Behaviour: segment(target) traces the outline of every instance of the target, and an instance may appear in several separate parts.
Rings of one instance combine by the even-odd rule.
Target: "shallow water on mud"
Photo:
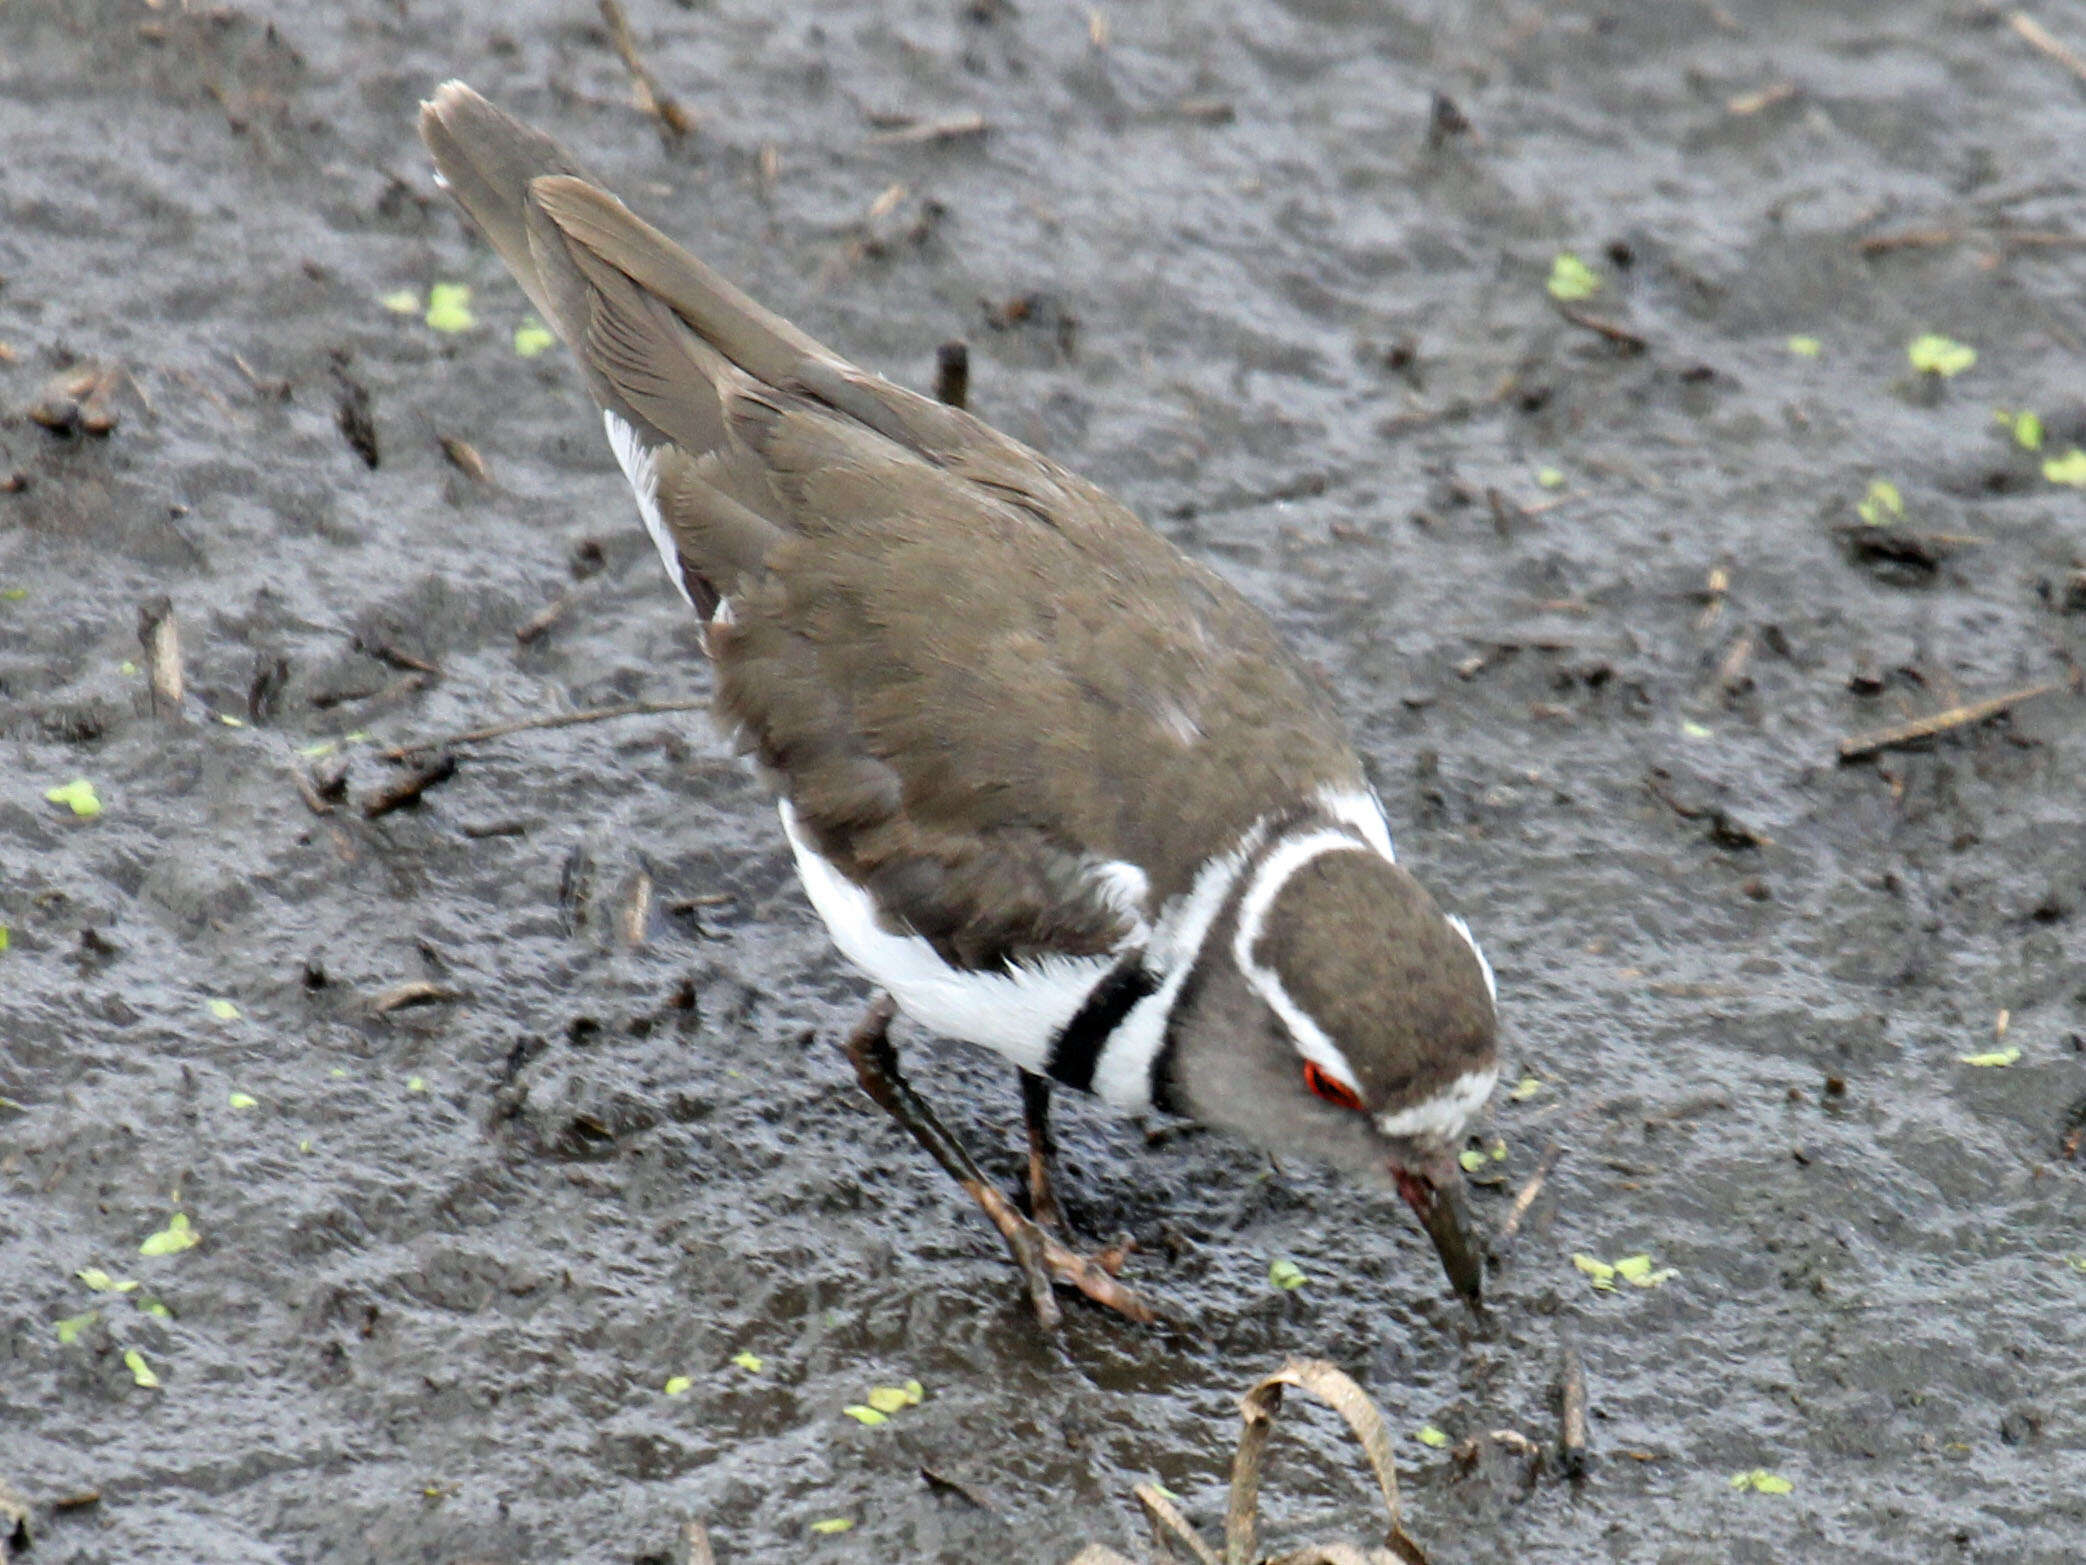
[[[1154,1478],[1214,1526],[1242,1387],[1291,1353],[1354,1373],[1398,1433],[1409,1526],[1439,1560],[2070,1561],[2086,1536],[2086,1214],[2074,1108],[2086,1094],[2086,706],[2069,694],[1843,767],[1841,736],[2063,676],[2086,642],[2086,504],[2040,468],[2086,440],[2086,247],[2018,235],[2086,235],[2086,83],[1977,4],[1367,3],[627,3],[643,58],[700,125],[663,141],[588,4],[15,3],[0,31],[0,515],[0,1480],[33,1504],[35,1561],[675,1560],[685,1520],[707,1522],[721,1560],[1066,1560],[1086,1540],[1137,1547],[1132,1484]],[[1166,1137],[1077,1104],[1061,1112],[1072,1217],[1087,1234],[1135,1233],[1132,1275],[1193,1315],[1177,1339],[1070,1306],[1062,1343],[1040,1342],[997,1243],[955,1190],[859,1095],[831,1041],[864,996],[801,900],[771,810],[699,713],[636,716],[473,744],[416,809],[313,814],[292,773],[346,763],[351,800],[393,777],[380,747],[560,709],[703,699],[708,676],[564,356],[517,357],[522,298],[431,182],[412,130],[417,99],[453,73],[561,136],[633,204],[842,352],[919,385],[944,339],[970,339],[976,410],[1104,483],[1236,579],[1329,674],[1374,770],[1407,861],[1477,928],[1499,972],[1511,1052],[1482,1212],[1495,1225],[1552,1142],[1563,1149],[1474,1329],[1396,1205],[1200,1134]],[[1368,1535],[1378,1519],[1353,1448],[1323,1411],[1286,1417],[1269,1480],[1268,1542]],[[997,1061],[907,1034],[916,1078],[1003,1177],[1016,1174],[1017,1097]],[[1489,1449],[1474,1470],[1411,1433],[1555,1435],[1564,1343],[1584,1357],[1596,1462],[1580,1487]],[[108,438],[56,437],[23,415],[68,356],[124,367]],[[183,721],[151,713],[136,615],[163,594],[178,614],[189,684]],[[1889,482],[1931,563],[1865,559],[1856,505]],[[477,326],[445,335],[381,299],[468,282]],[[1572,1254],[1676,1268],[1663,1287],[1597,1292]],[[1603,279],[1580,324],[1544,291],[1567,249]],[[1913,374],[1906,344],[1932,330],[1978,350],[1948,381]],[[983,137],[880,141],[891,120],[976,113]],[[869,1429],[840,1409],[911,1377],[926,1400]],[[1993,408],[2038,410],[2045,449],[2013,443]],[[86,820],[44,797],[79,777],[105,806]],[[140,1257],[178,1209],[201,1242]],[[1431,92],[1471,122],[1429,148]],[[2050,4],[2044,24],[2086,50],[2086,18]],[[375,466],[342,434],[359,387]],[[143,1286],[96,1295],[74,1273],[95,1265]],[[653,894],[640,941],[622,926],[641,876]],[[476,449],[489,482],[444,457],[443,436]]]

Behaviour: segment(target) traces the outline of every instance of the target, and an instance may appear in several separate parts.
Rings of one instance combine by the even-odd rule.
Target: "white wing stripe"
[[[611,409],[603,409],[603,422],[612,450],[633,491],[643,521],[677,593],[693,608],[693,600],[686,586],[678,550],[658,508],[656,464],[652,451],[644,444],[633,427]]]

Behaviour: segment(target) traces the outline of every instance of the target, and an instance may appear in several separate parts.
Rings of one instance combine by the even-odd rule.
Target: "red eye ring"
[[[1334,1077],[1315,1062],[1306,1060],[1302,1067],[1305,1084],[1314,1095],[1337,1106],[1356,1112],[1365,1112],[1365,1105],[1354,1090]]]

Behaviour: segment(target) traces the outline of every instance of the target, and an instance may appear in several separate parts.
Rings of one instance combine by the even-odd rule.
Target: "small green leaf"
[[[691,1378],[685,1375],[676,1375],[668,1378],[664,1383],[663,1390],[665,1395],[671,1397],[681,1396],[691,1389],[693,1382]]]
[[[297,747],[297,753],[302,757],[309,759],[321,759],[333,753],[340,747],[338,741],[329,739],[317,741]]]
[[[150,1235],[140,1244],[139,1253],[146,1256],[159,1256],[179,1253],[195,1246],[200,1241],[200,1235],[191,1225],[185,1213],[176,1211],[170,1218],[167,1227]]]
[[[1430,1423],[1422,1426],[1415,1433],[1415,1438],[1428,1447],[1438,1449],[1447,1447],[1450,1443],[1450,1438],[1446,1433]]]
[[[911,1405],[904,1388],[891,1386],[875,1386],[867,1393],[866,1400],[870,1408],[884,1415],[894,1414]]]
[[[103,805],[92,782],[82,778],[46,790],[45,797],[49,802],[67,807],[78,817],[91,819],[102,813]]]
[[[1788,1494],[1793,1491],[1793,1482],[1762,1468],[1749,1471],[1732,1476],[1731,1484],[1734,1489],[1774,1495]]]
[[[2047,481],[2077,487],[2086,487],[2086,450],[2074,447],[2061,458],[2045,459],[2042,465],[2043,475]]]
[[[1788,352],[1794,356],[1814,359],[1819,357],[1822,351],[1822,344],[1816,337],[1805,335],[1792,335],[1787,339],[1786,346]]]
[[[21,586],[13,586],[0,590],[0,600],[11,602],[19,602],[25,600],[29,595],[29,589]]]
[[[172,1312],[164,1303],[155,1298],[141,1298],[138,1304],[138,1308],[145,1313],[162,1318],[171,1318]]]
[[[0,924],[0,953],[4,953],[9,949],[11,942],[11,931],[8,925]]]
[[[407,1093],[426,1093],[429,1089],[428,1083],[424,1077],[416,1074],[408,1077],[405,1085]]]
[[[1538,469],[1535,475],[1535,480],[1538,486],[1546,490],[1555,490],[1563,488],[1567,481],[1566,476],[1559,468],[1546,466]]]
[[[845,1415],[854,1419],[866,1426],[875,1427],[888,1423],[887,1415],[875,1407],[858,1404],[852,1404],[841,1409]]]
[[[155,1389],[160,1387],[161,1381],[154,1371],[150,1368],[141,1352],[136,1349],[130,1349],[124,1353],[124,1362],[131,1372],[137,1386],[147,1389]]]
[[[99,1310],[91,1310],[55,1321],[56,1336],[61,1344],[70,1345],[78,1339],[79,1335],[99,1319]]]
[[[905,1396],[907,1405],[918,1406],[923,1402],[925,1393],[923,1384],[916,1379],[907,1379],[901,1388]]]
[[[1957,1056],[1963,1064],[1980,1067],[2005,1067],[2015,1063],[2022,1057],[2022,1050],[2017,1045],[2009,1045],[2000,1050]]]
[[[245,721],[230,714],[218,712],[212,714],[222,725],[236,729],[241,729],[247,726]]]
[[[477,322],[470,308],[471,290],[467,284],[437,283],[430,288],[425,320],[430,328],[447,333],[458,333],[471,329]]]
[[[1614,1291],[1616,1271],[1615,1267],[1592,1256],[1576,1253],[1572,1257],[1574,1266],[1588,1276],[1596,1289],[1604,1291]]]
[[[242,1013],[234,1002],[221,998],[213,998],[206,1002],[207,1009],[214,1018],[221,1022],[229,1022],[239,1020]]]
[[[140,1285],[135,1279],[119,1279],[100,1267],[90,1265],[75,1271],[76,1278],[92,1291],[125,1293],[136,1290]]]
[[[379,302],[387,311],[400,314],[418,314],[421,309],[421,297],[416,289],[402,288],[381,296]]]
[[[347,1079],[350,1074],[345,1067],[335,1066],[328,1071],[331,1079]]]
[[[2039,450],[2043,444],[2044,431],[2041,419],[2035,412],[2028,410],[2016,412],[2002,408],[1995,410],[1995,421],[2009,430],[2017,444],[2024,449],[2031,451]]]
[[[1972,367],[1977,359],[1976,349],[1939,334],[1927,333],[1915,338],[1907,347],[1908,358],[1915,370],[1948,378]]]
[[[2073,1269],[2082,1273],[2086,1273],[2086,1254],[2067,1257],[2067,1264]]]
[[[1680,725],[1682,733],[1691,739],[1705,740],[1715,737],[1712,729],[1698,722],[1684,719]]]
[[[1287,1258],[1278,1258],[1269,1263],[1268,1278],[1270,1284],[1278,1290],[1293,1291],[1303,1288],[1308,1282],[1308,1276],[1297,1263]]]
[[[1524,1101],[1538,1094],[1544,1085],[1539,1079],[1532,1076],[1524,1076],[1508,1094],[1509,1099],[1515,1101]]]
[[[1459,1153],[1458,1160],[1465,1172],[1474,1174],[1484,1169],[1488,1161],[1486,1154],[1481,1150],[1468,1148]]]
[[[1615,1274],[1639,1288],[1651,1288],[1660,1286],[1678,1274],[1675,1268],[1662,1268],[1654,1270],[1651,1257],[1640,1254],[1622,1258],[1614,1263]]]
[[[1552,297],[1564,302],[1576,302],[1590,297],[1600,290],[1602,282],[1598,274],[1576,255],[1569,252],[1561,252],[1554,259],[1546,286]]]
[[[297,1144],[297,1151],[301,1153],[308,1154],[313,1151],[313,1141],[309,1138],[303,1138]]]
[[[228,1094],[228,1103],[231,1108],[237,1110],[251,1109],[258,1106],[258,1100],[253,1096],[243,1091],[233,1090]]]
[[[1905,516],[1905,507],[1901,494],[1895,485],[1888,480],[1876,479],[1871,482],[1864,497],[1856,506],[1857,514],[1864,523],[1871,526],[1884,526]]]
[[[133,660],[125,659],[118,666],[118,673],[125,677],[135,677],[139,672],[139,668]]]
[[[536,317],[530,316],[515,328],[513,335],[513,348],[517,355],[524,358],[534,358],[550,348],[556,340],[552,332]]]
[[[764,1360],[758,1355],[746,1350],[742,1350],[734,1354],[730,1362],[748,1373],[757,1375],[763,1372]]]
[[[855,1524],[852,1519],[844,1517],[832,1517],[810,1523],[810,1529],[813,1533],[823,1535],[834,1535],[850,1531]]]

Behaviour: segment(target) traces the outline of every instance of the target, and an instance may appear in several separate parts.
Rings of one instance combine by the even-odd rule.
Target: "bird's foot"
[[[1083,1254],[1023,1214],[1003,1192],[983,1179],[963,1182],[1002,1235],[1028,1283],[1029,1299],[1042,1328],[1054,1332],[1061,1323],[1061,1312],[1054,1295],[1054,1284],[1074,1288],[1091,1300],[1145,1325],[1170,1318],[1170,1314],[1119,1279],[1119,1273],[1135,1243],[1126,1234],[1093,1255]]]

